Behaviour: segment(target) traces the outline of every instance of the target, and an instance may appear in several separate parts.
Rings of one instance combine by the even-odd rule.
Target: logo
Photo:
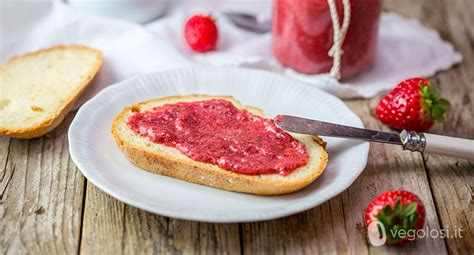
[[[367,228],[367,232],[369,243],[373,246],[380,246],[384,245],[387,241],[387,233],[389,234],[392,239],[407,239],[411,241],[422,238],[463,238],[462,232],[463,232],[462,228],[442,229],[431,229],[427,226],[424,228],[416,230],[412,229],[407,230],[405,229],[391,229],[387,232],[383,224],[379,221],[374,221],[369,224]]]
[[[381,246],[385,244],[386,240],[386,233],[384,225],[379,221],[373,221],[375,222],[371,222],[368,226],[368,235],[369,241],[372,246]]]

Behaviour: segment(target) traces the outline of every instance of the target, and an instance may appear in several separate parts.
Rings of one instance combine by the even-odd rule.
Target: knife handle
[[[425,133],[426,144],[423,152],[455,157],[469,159],[474,161],[474,140],[465,139],[446,136],[430,134]]]
[[[417,151],[436,154],[449,156],[474,160],[474,140],[464,139],[460,138],[423,133],[410,132],[403,130],[400,135],[404,150]]]

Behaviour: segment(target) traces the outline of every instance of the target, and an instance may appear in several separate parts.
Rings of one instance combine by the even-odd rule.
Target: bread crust
[[[141,102],[125,108],[115,119],[112,125],[111,132],[121,150],[130,161],[142,169],[158,174],[175,178],[194,183],[232,191],[262,195],[276,195],[290,193],[301,189],[314,181],[324,170],[328,161],[328,155],[325,149],[325,142],[317,136],[313,137],[313,140],[319,149],[318,158],[319,165],[315,166],[308,175],[296,181],[290,181],[290,178],[277,180],[265,178],[260,178],[261,176],[276,175],[278,174],[247,175],[238,173],[223,169],[211,164],[195,161],[189,158],[189,160],[183,160],[179,158],[171,157],[157,153],[144,150],[138,146],[124,141],[119,132],[119,128],[120,122],[130,110],[139,109],[141,105],[147,104],[155,101],[166,100],[178,100],[192,97],[221,98],[236,101],[233,97],[224,96],[192,95],[187,96],[173,96]],[[264,115],[259,108],[245,106],[245,108],[254,110]]]
[[[14,56],[1,65],[0,66],[0,70],[4,68],[6,65],[14,61],[20,60],[27,57],[36,56],[46,52],[58,50],[79,49],[89,51],[96,54],[97,60],[95,64],[82,83],[76,90],[74,94],[69,98],[65,102],[61,107],[59,107],[55,113],[51,115],[45,120],[33,126],[27,128],[17,129],[0,128],[0,135],[5,135],[17,138],[29,139],[41,136],[51,131],[59,125],[72,108],[75,102],[98,72],[103,62],[102,51],[94,49],[81,45],[59,45],[43,49],[21,55]]]

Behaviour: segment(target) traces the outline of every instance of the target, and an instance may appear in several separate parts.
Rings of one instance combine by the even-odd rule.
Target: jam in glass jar
[[[290,67],[302,73],[310,74],[329,73],[333,64],[333,57],[329,56],[329,51],[333,45],[333,24],[330,12],[329,0],[274,0],[272,35],[272,46],[274,56],[285,66]],[[342,52],[340,66],[341,78],[349,77],[360,73],[369,67],[373,62],[377,40],[379,20],[382,7],[382,0],[350,0],[350,14],[349,25],[342,44]],[[344,12],[344,6],[342,0],[334,0],[339,20],[339,24],[343,24]]]

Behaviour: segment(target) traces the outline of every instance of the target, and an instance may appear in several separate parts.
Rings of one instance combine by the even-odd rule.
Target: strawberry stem
[[[409,230],[414,230],[416,229],[415,225],[419,217],[417,211],[417,203],[413,202],[403,206],[400,198],[398,198],[395,204],[395,206],[387,205],[376,215],[377,219],[384,225],[385,230],[385,234],[387,238],[387,242],[392,244],[398,242],[407,238],[406,234],[407,234]],[[379,228],[379,232],[381,235],[381,228]],[[404,232],[399,231],[404,229]]]
[[[421,93],[423,100],[423,105],[426,110],[431,118],[438,121],[443,121],[446,110],[450,106],[450,102],[444,98],[440,98],[438,89],[431,83],[427,84],[420,82]]]

